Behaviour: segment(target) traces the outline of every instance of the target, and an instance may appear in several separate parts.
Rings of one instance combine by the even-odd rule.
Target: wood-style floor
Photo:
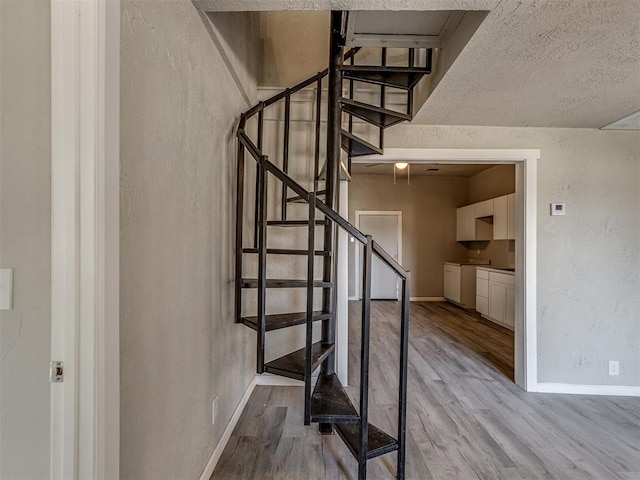
[[[412,303],[409,356],[409,393],[407,427],[407,479],[494,480],[541,479],[584,480],[640,479],[640,399],[625,397],[602,397],[525,393],[513,383],[513,336],[511,332],[451,305],[443,303]],[[338,436],[320,436],[315,425],[303,426],[303,390],[298,387],[259,387],[254,391],[213,474],[212,479],[251,480],[356,479],[357,464]],[[372,331],[370,416],[371,422],[393,434],[396,427],[397,376],[399,305],[395,302],[374,302],[372,309]],[[360,304],[350,303],[350,396],[357,400]],[[395,479],[395,452],[369,461],[369,480]]]

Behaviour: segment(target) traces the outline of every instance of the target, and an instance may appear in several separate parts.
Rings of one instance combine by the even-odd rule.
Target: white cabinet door
[[[491,282],[489,286],[490,290],[489,295],[489,316],[499,322],[505,322],[506,293],[507,286]]]
[[[489,301],[487,297],[483,297],[478,295],[476,297],[476,311],[483,315],[489,315]]]
[[[502,196],[494,199],[494,207],[493,230],[493,240],[508,239],[508,196]]]
[[[515,193],[514,193],[507,196],[508,226],[508,230],[507,235],[508,239],[515,239],[516,233],[516,214],[515,197]]]
[[[477,278],[476,283],[476,294],[483,297],[488,298],[489,296],[489,279]]]
[[[452,300],[459,303],[461,302],[461,278],[460,267],[457,267],[457,271],[454,271],[455,267],[448,269],[445,264],[444,279],[444,294],[445,298]]]
[[[505,316],[504,323],[514,328],[515,326],[515,288],[511,286],[507,286],[505,289]]]
[[[494,215],[494,199],[490,199],[485,201],[474,204],[475,206],[475,218],[479,218],[486,217]]]
[[[467,206],[458,208],[456,212],[457,214],[457,241],[470,241],[475,240],[475,205],[469,205]]]

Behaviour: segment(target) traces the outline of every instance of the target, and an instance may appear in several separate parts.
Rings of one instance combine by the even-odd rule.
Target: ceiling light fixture
[[[394,163],[394,184],[396,184],[396,180],[397,170],[402,171],[406,169],[407,175],[407,185],[410,185],[410,167],[408,163],[404,162],[398,162]]]

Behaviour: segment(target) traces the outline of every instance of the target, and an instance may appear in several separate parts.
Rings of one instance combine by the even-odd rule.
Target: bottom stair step
[[[321,374],[318,378],[311,400],[311,421],[322,423],[360,423],[360,418],[336,374],[327,375]]]
[[[367,460],[393,451],[398,450],[398,443],[395,439],[383,431],[371,424],[368,424],[368,445]],[[356,459],[360,459],[360,446],[361,424],[335,424],[334,426],[338,434],[342,438],[349,449]]]
[[[295,313],[271,314],[266,316],[265,330],[269,331],[307,323],[306,322],[306,312],[299,312]],[[242,323],[257,331],[258,317],[256,316],[251,316],[249,317],[242,317]],[[332,314],[319,311],[314,311],[312,320],[315,321],[325,320],[331,318]]]
[[[265,371],[274,374],[290,378],[304,381],[305,375],[306,347],[296,351],[265,364]],[[325,358],[333,352],[335,347],[334,344],[323,345],[321,341],[312,345],[312,372],[323,362]]]

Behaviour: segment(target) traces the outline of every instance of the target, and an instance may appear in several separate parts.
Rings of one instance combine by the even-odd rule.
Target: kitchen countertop
[[[491,264],[485,263],[465,262],[443,262],[444,265],[465,266],[487,267]]]
[[[515,275],[515,269],[507,267],[495,267],[484,265],[478,265],[478,268],[483,270],[492,271],[499,273],[514,275]]]

